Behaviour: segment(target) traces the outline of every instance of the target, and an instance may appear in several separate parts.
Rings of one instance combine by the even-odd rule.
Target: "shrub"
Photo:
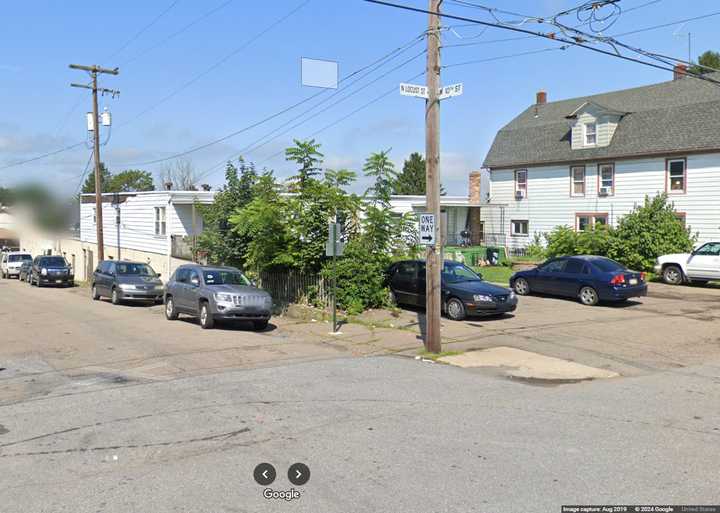
[[[566,255],[572,255],[577,254],[576,251],[577,233],[568,226],[556,226],[550,233],[545,235],[547,246],[545,253],[548,258]]]
[[[546,251],[542,244],[540,234],[537,232],[535,232],[532,242],[526,248],[526,255],[531,258],[535,260],[543,260],[546,256]]]

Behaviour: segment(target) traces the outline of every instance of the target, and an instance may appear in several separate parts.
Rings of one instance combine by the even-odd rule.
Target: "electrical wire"
[[[39,160],[73,149],[85,145],[85,140],[80,142],[76,143],[57,150],[56,150],[40,155],[27,159],[9,164],[0,167],[0,170],[2,170],[18,166]]]
[[[163,17],[171,10],[175,7],[180,0],[174,0],[169,6],[158,15],[149,23],[142,28],[140,30],[118,49],[105,59],[110,60],[119,54],[140,37],[149,29],[157,23]]]
[[[443,68],[449,68],[480,63],[484,63],[511,58],[524,56],[554,51],[562,51],[567,49],[570,45],[564,45],[559,47],[546,48],[542,49],[524,52],[494,57],[467,61],[457,63],[453,63],[441,66]]]
[[[673,72],[674,68],[664,66],[625,55],[591,46],[584,40],[581,41],[559,37],[553,33],[549,33],[537,32],[519,27],[503,25],[474,19],[467,17],[429,11],[425,9],[394,3],[383,0],[362,0],[367,2],[425,14],[433,14],[445,18],[475,23],[480,25],[491,26],[517,32],[524,33],[567,44],[580,47],[591,51],[649,67],[666,71]],[[712,83],[716,85],[720,85],[720,81],[688,71],[686,76]]]
[[[78,195],[80,192],[90,165],[90,163],[93,158],[94,154],[94,150],[92,150],[89,157],[84,170],[80,176],[80,180],[77,187],[76,186],[76,191],[75,195]]]
[[[141,111],[131,119],[119,126],[125,126],[135,121],[160,106],[216,69],[233,57],[241,52],[264,35],[289,18],[308,4],[312,0],[305,0],[290,11],[269,25],[224,56],[206,69],[193,77],[172,92]]]

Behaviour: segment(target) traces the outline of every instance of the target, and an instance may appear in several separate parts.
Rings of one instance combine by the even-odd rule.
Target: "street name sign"
[[[400,94],[404,96],[409,96],[427,99],[429,98],[427,86],[417,85],[414,84],[400,83]],[[463,92],[463,83],[459,83],[448,86],[440,87],[438,91],[438,97],[440,100],[461,95]]]
[[[444,99],[456,96],[462,95],[463,91],[463,83],[454,84],[449,86],[441,87],[439,94],[439,99]]]
[[[419,230],[420,244],[422,245],[431,246],[435,244],[435,216],[431,213],[421,213],[419,216]]]

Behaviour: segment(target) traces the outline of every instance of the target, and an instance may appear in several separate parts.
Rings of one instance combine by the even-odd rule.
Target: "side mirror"
[[[158,278],[160,278],[162,276],[161,273],[157,273],[156,276]]]
[[[190,281],[191,285],[192,285],[195,287],[199,287],[200,283],[198,278],[192,278]]]

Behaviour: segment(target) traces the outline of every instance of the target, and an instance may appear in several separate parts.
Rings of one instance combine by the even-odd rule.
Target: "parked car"
[[[180,313],[198,317],[202,328],[206,329],[213,328],[216,321],[231,320],[251,321],[257,330],[265,329],[271,316],[272,298],[267,292],[256,287],[252,283],[240,270],[232,267],[218,267],[187,264],[179,267],[166,284],[164,300],[166,319],[175,321]]]
[[[36,256],[32,264],[30,283],[40,287],[44,285],[53,285],[74,286],[74,272],[71,266],[63,256]]]
[[[20,273],[20,269],[24,261],[32,261],[32,257],[29,253],[17,251],[15,252],[5,252],[0,259],[0,273],[4,279],[8,279],[14,276],[18,277]]]
[[[700,245],[690,253],[674,254],[660,256],[657,260],[654,269],[657,274],[661,275],[664,282],[673,285],[678,285],[684,283],[706,283],[712,280],[720,280],[720,241],[712,241]]]
[[[93,274],[91,281],[91,296],[94,301],[103,297],[109,297],[115,306],[126,301],[141,302],[161,302],[163,298],[164,287],[159,275],[154,271],[150,265],[143,263],[128,261],[105,260],[100,262]]]
[[[24,281],[25,282],[30,283],[30,279],[32,266],[33,262],[31,257],[31,259],[23,261],[20,270],[18,277],[20,281]]]
[[[584,305],[593,306],[602,301],[624,301],[628,299],[647,295],[646,273],[630,271],[621,264],[608,258],[597,256],[554,257],[535,268],[515,273],[510,279],[510,285],[518,295],[527,295],[534,292],[576,298]]]
[[[453,261],[445,261],[441,274],[441,292],[442,310],[450,319],[461,320],[468,316],[497,315],[514,311],[517,306],[517,297],[513,291],[483,281],[482,276],[461,263]],[[388,283],[390,291],[390,301],[400,305],[411,305],[424,307],[426,303],[426,271],[425,262],[421,260],[407,260],[394,263],[388,268]]]

